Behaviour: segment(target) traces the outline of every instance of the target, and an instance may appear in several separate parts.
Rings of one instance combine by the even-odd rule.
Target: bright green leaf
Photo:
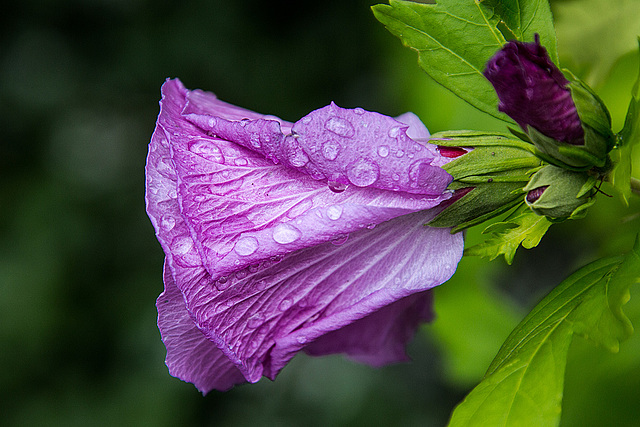
[[[612,153],[615,166],[611,174],[612,185],[620,192],[624,202],[628,205],[628,201],[631,195],[631,190],[630,181],[632,174],[632,154],[634,147],[640,144],[640,72],[632,91],[632,98],[629,105],[624,126],[619,135],[618,142],[618,146]]]
[[[487,62],[506,42],[503,31],[521,41],[533,41],[533,33],[539,33],[543,44],[547,45],[552,58],[556,58],[556,42],[547,0],[512,0],[501,2],[494,0],[439,0],[435,5],[407,1],[391,0],[389,5],[375,5],[372,9],[377,19],[385,25],[390,32],[400,38],[404,45],[416,50],[419,56],[419,65],[436,81],[475,107],[505,121],[511,120],[497,110],[498,98],[492,86],[482,74]]]
[[[563,59],[568,59],[571,65],[584,72],[584,79],[590,86],[595,86],[603,82],[609,74],[613,66],[620,57],[634,49],[636,37],[640,34],[640,5],[638,0],[585,0],[577,1],[554,2],[554,13],[556,20],[556,28],[560,41],[560,55]]]
[[[538,245],[540,241],[552,223],[546,217],[537,215],[530,210],[523,202],[508,218],[501,222],[495,223],[484,229],[483,234],[488,234],[491,236],[484,242],[465,249],[465,255],[487,257],[492,260],[503,254],[508,265],[512,263],[516,251],[520,245],[528,249],[530,249]]]
[[[577,334],[613,351],[618,351],[619,342],[627,338],[632,332],[631,324],[622,311],[622,305],[628,301],[630,285],[640,283],[640,236],[638,236],[633,250],[628,255],[598,260],[584,267],[565,280],[540,302],[513,331],[490,366],[483,380],[454,411],[449,426],[498,425],[552,426],[558,424],[560,419],[565,369],[568,351],[573,335]]]

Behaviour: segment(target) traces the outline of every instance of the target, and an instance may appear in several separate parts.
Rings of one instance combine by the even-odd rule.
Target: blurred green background
[[[328,425],[444,425],[453,407],[479,379],[508,333],[545,292],[577,268],[598,257],[628,250],[640,225],[637,200],[627,209],[615,198],[602,197],[585,220],[553,227],[538,249],[520,252],[509,269],[503,261],[463,260],[455,277],[436,291],[437,320],[422,330],[409,349],[414,362],[375,370],[335,356],[319,359],[298,355],[277,379],[202,397],[193,386],[170,377],[164,364],[165,351],[156,327],[155,299],[162,290],[162,252],[144,210],[144,166],[147,146],[157,116],[160,86],[167,77],[180,77],[187,87],[211,90],[225,101],[293,121],[333,100],[342,107],[361,107],[394,116],[412,109],[432,131],[467,128],[504,130],[503,125],[458,100],[434,83],[417,66],[416,56],[376,22],[368,7],[376,2],[327,0],[319,2],[184,0],[26,0],[3,7],[0,23],[0,411],[3,426],[58,425],[251,426]],[[614,356],[577,338],[568,364],[563,425],[633,425],[640,417],[640,339],[637,334]],[[636,55],[626,54],[609,77],[595,82],[612,112],[616,132],[622,126],[629,93],[638,65]],[[625,311],[640,325],[640,296],[637,291]],[[588,66],[561,45],[561,54],[589,77]],[[558,25],[564,25],[567,41],[578,25],[565,15]],[[479,229],[467,234],[471,244],[479,238]],[[586,11],[593,10],[595,0],[584,0]]]

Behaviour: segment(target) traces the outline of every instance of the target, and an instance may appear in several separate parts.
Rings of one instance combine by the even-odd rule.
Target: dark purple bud
[[[529,43],[510,41],[490,59],[484,72],[485,77],[491,82],[500,100],[499,109],[517,122],[528,133],[528,127],[532,127],[542,134],[555,140],[574,145],[584,145],[584,133],[577,110],[568,87],[569,82],[550,59],[545,48],[541,45],[537,36],[535,42]]]

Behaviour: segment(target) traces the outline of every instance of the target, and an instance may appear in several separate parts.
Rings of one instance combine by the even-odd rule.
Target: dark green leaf
[[[521,41],[532,41],[534,32],[540,34],[542,43],[546,45],[552,58],[556,59],[556,44],[552,21],[547,0],[511,0],[502,2],[494,0],[439,0],[435,5],[407,1],[391,0],[389,5],[377,5],[372,8],[377,19],[385,25],[390,32],[400,38],[404,45],[418,51],[420,67],[436,81],[475,107],[505,121],[512,121],[497,110],[498,99],[492,86],[482,74],[487,62],[506,42],[504,33]]]
[[[534,40],[534,35],[537,33],[540,37],[541,44],[546,48],[551,58],[556,64],[558,63],[557,52],[557,43],[553,21],[549,4],[547,0],[485,0],[482,4],[488,8],[493,8],[494,12],[499,16],[505,25],[517,40],[530,42]]]
[[[449,426],[499,425],[553,426],[559,424],[564,378],[568,349],[574,333],[612,351],[618,351],[620,342],[628,337],[633,330],[621,307],[628,301],[630,285],[640,283],[640,236],[638,236],[633,250],[628,255],[598,260],[582,268],[560,284],[532,310],[510,335],[489,368],[483,380],[454,411]]]

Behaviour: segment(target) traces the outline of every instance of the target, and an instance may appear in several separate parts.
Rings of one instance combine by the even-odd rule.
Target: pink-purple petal
[[[247,380],[233,363],[197,328],[186,307],[183,295],[176,286],[168,266],[165,263],[164,281],[166,290],[157,298],[158,320],[158,326],[162,336],[162,340],[167,350],[166,364],[169,370],[170,374],[195,385],[197,389],[205,393],[213,389],[224,391]]]
[[[177,79],[164,83],[160,115],[150,144],[147,165],[147,210],[166,255],[165,291],[158,300],[159,324],[167,350],[167,364],[172,374],[195,384],[202,391],[223,390],[245,380],[256,383],[263,375],[273,379],[287,362],[301,349],[313,354],[340,352],[375,366],[405,359],[404,348],[420,322],[429,317],[428,290],[451,277],[462,254],[462,236],[423,226],[436,212],[428,210],[449,198],[451,194],[425,195],[350,186],[339,194],[329,189],[326,182],[275,163],[257,151],[241,146],[203,129],[214,116],[233,121],[252,120],[257,123],[275,123],[284,131],[292,130],[290,124],[273,117],[267,117],[221,102],[209,93],[186,90]],[[415,124],[406,131],[419,137],[429,136],[425,127],[408,115],[403,118]],[[435,162],[442,160],[434,150]]]

